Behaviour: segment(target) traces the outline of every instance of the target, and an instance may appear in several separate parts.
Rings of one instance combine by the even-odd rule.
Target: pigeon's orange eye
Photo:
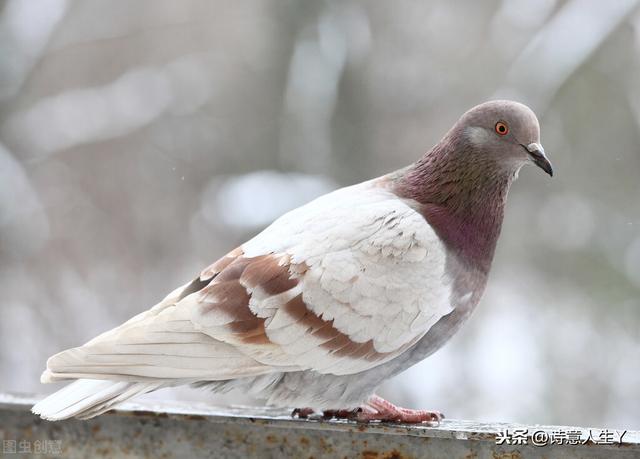
[[[504,122],[497,122],[495,126],[495,129],[496,133],[502,136],[506,135],[509,131],[508,125]]]

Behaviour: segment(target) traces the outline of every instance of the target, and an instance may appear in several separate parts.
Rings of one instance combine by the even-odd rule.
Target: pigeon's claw
[[[363,410],[358,413],[357,420],[361,422],[380,421],[385,421],[407,423],[414,423],[435,422],[439,424],[442,419],[444,419],[444,415],[438,411],[418,410],[399,407],[384,399],[376,395],[370,397],[367,403],[368,410]]]

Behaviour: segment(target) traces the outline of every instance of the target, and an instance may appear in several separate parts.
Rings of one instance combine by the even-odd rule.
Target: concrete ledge
[[[450,420],[433,427],[390,424],[363,425],[353,422],[291,419],[284,411],[259,408],[216,408],[201,405],[172,403],[160,405],[129,403],[122,408],[89,421],[45,422],[28,411],[37,398],[0,394],[0,455],[20,457],[65,457],[72,458],[119,457],[180,458],[199,457],[222,458],[286,457],[305,458],[428,458],[504,459],[527,458],[640,458],[640,431],[626,431],[619,442],[620,431],[558,426],[535,426]],[[537,442],[556,433],[572,432],[575,438],[578,430],[586,444],[534,446],[530,436],[535,432],[543,432]],[[496,438],[505,440],[500,446],[496,444]],[[528,436],[524,435],[522,429],[528,430]],[[521,444],[524,437],[528,444]]]

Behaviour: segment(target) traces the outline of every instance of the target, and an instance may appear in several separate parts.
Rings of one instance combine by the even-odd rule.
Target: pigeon
[[[380,177],[333,191],[285,214],[253,238],[223,256],[150,309],[82,345],[49,357],[41,382],[76,380],[33,406],[33,412],[48,420],[95,417],[135,396],[168,387],[190,385],[218,392],[239,389],[274,406],[292,408],[299,417],[314,413],[360,421],[437,422],[444,416],[438,411],[401,408],[375,394],[378,385],[429,356],[454,335],[476,307],[485,288],[501,226],[509,187],[524,164],[533,163],[552,177],[552,167],[541,144],[538,119],[530,108],[517,102],[496,99],[469,109],[433,148],[412,165]]]

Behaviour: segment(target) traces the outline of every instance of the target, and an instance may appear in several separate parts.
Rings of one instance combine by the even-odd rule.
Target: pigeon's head
[[[553,173],[551,163],[547,158],[540,142],[540,130],[538,121],[536,116],[530,108],[517,102],[501,100],[487,102],[479,105],[466,112],[457,123],[455,131],[484,155],[490,155],[500,163],[511,169],[517,170],[525,163],[532,162],[552,177]]]

